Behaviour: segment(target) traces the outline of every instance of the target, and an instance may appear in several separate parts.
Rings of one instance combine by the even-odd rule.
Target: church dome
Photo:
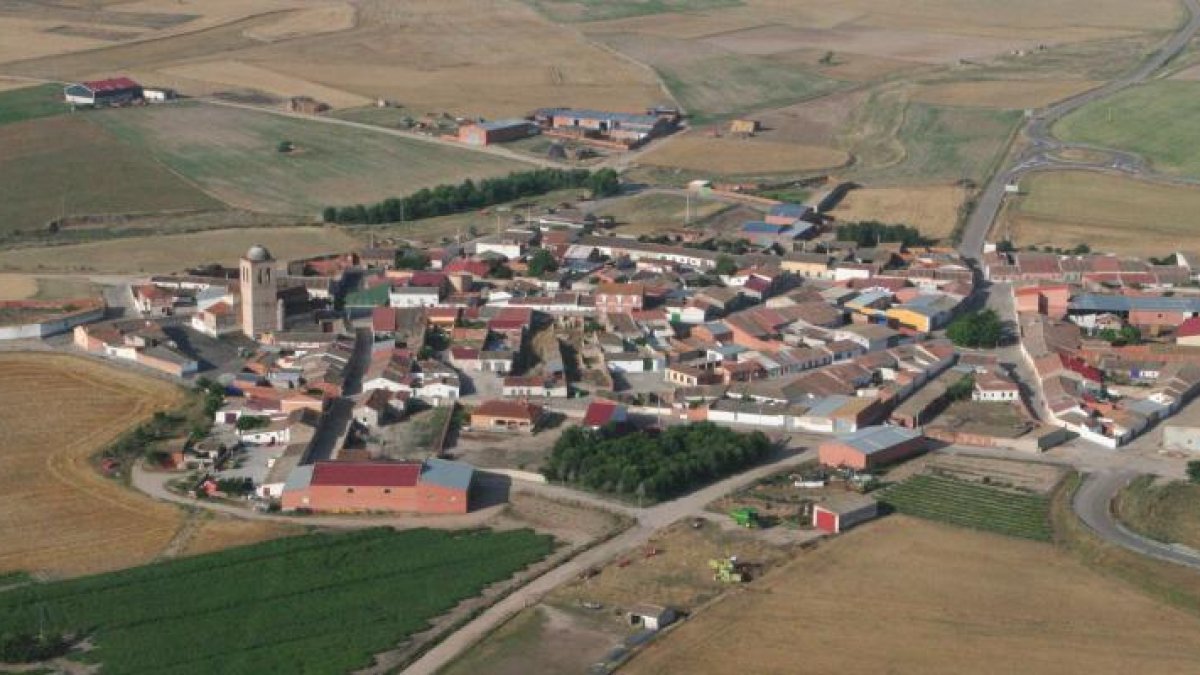
[[[271,260],[271,255],[265,247],[261,245],[253,245],[247,252],[245,258],[253,262],[263,262]]]

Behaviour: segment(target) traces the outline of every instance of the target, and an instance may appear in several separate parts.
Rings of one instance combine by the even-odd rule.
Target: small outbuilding
[[[629,623],[633,626],[640,626],[651,631],[658,631],[675,622],[678,617],[674,609],[662,606],[643,603],[632,608],[628,614]]]
[[[827,466],[838,467],[845,467],[857,470],[868,470],[910,457],[924,450],[926,446],[925,437],[914,430],[897,426],[872,426],[862,428],[854,432],[820,444],[818,451],[820,463]]]
[[[876,501],[869,496],[847,493],[843,495],[838,495],[825,502],[814,505],[812,512],[812,524],[814,528],[832,534],[836,534],[876,517],[878,513],[878,506]]]

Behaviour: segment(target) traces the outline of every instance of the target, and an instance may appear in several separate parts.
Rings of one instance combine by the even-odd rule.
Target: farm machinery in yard
[[[738,526],[748,528],[755,528],[759,526],[759,515],[757,509],[750,507],[740,507],[730,511],[729,515]]]
[[[750,581],[754,565],[743,562],[739,562],[736,556],[720,559],[709,559],[708,564],[709,568],[713,570],[714,580],[723,583],[741,583]]]

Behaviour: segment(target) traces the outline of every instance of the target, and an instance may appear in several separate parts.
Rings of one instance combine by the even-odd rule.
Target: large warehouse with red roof
[[[118,77],[104,80],[90,81],[67,85],[64,89],[64,98],[67,103],[78,105],[114,105],[126,103],[143,98],[143,89],[141,85],[127,77]]]
[[[469,509],[469,493],[474,469],[468,464],[437,459],[429,459],[422,462],[389,462],[375,461],[357,462],[323,461],[297,467],[288,477],[284,486],[281,505],[284,510],[308,510],[320,512],[356,512],[381,511],[432,514],[466,513]]]

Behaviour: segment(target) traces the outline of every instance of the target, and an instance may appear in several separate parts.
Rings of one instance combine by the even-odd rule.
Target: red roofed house
[[[1019,313],[1037,313],[1061,320],[1066,315],[1070,298],[1070,287],[1065,285],[1047,285],[1014,289],[1016,308]]]
[[[288,475],[281,497],[283,510],[305,509],[322,512],[347,512],[384,511],[432,514],[465,514],[469,508],[469,492],[474,470],[469,465],[437,459],[430,459],[423,462],[363,462],[323,461],[297,467]]]
[[[628,418],[625,406],[611,401],[603,400],[594,400],[589,405],[585,413],[582,425],[585,429],[597,430],[609,424],[618,424],[626,422]]]
[[[543,415],[543,411],[540,406],[518,401],[490,400],[483,403],[472,411],[471,418],[471,426],[473,430],[495,431],[513,431],[532,432],[536,425]]]
[[[175,296],[170,292],[152,284],[141,284],[131,287],[136,307],[144,316],[167,316],[171,314],[174,306]]]
[[[1200,317],[1193,317],[1188,319],[1178,326],[1175,332],[1176,344],[1190,346],[1200,346]]]
[[[595,305],[598,312],[605,312],[626,313],[642,309],[645,301],[645,286],[639,283],[603,283],[596,289],[595,298]]]
[[[228,301],[218,301],[196,312],[191,319],[191,327],[199,332],[212,337],[218,337],[240,331],[241,327],[233,307]]]

